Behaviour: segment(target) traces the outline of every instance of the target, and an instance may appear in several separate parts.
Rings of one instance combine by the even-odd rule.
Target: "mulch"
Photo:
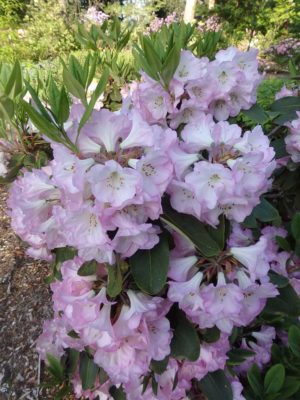
[[[52,313],[51,296],[49,286],[43,281],[50,272],[50,266],[43,262],[36,261],[26,256],[24,246],[10,228],[10,220],[6,213],[7,188],[0,186],[0,400],[41,399],[45,400],[54,398],[53,394],[44,392],[39,386],[39,381],[44,379],[38,355],[35,349],[35,342],[42,330],[43,320],[51,318]]]

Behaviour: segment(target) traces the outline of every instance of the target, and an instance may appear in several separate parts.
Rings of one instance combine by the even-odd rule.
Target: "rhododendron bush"
[[[299,198],[300,123],[298,90],[285,88],[267,113],[256,104],[256,90],[263,77],[258,71],[257,50],[242,52],[233,47],[218,51],[212,58],[196,56],[188,45],[173,34],[163,41],[157,36],[145,36],[135,50],[136,61],[141,69],[141,79],[122,87],[122,108],[112,112],[107,104],[95,105],[109,78],[109,70],[105,69],[93,94],[87,99],[89,69],[84,76],[74,74],[65,64],[64,85],[73,98],[71,108],[65,89],[54,91],[54,97],[44,104],[31,86],[26,84],[33,102],[20,101],[20,106],[28,115],[33,131],[39,131],[45,141],[50,144],[49,161],[23,169],[11,187],[8,203],[14,231],[28,246],[29,256],[52,262],[53,320],[45,322],[43,332],[36,343],[38,351],[60,389],[61,397],[71,389],[78,398],[98,399],[159,400],[199,399],[204,395],[210,400],[273,399],[299,399],[300,331],[298,320],[300,313],[300,289],[299,258],[300,229]],[[252,121],[248,125],[240,118],[242,114]]]

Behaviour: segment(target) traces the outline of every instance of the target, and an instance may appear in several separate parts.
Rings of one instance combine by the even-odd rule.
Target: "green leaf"
[[[167,235],[163,234],[159,236],[159,243],[153,248],[149,250],[138,250],[129,260],[131,271],[135,282],[142,291],[148,294],[154,295],[160,292],[164,287],[166,283],[169,264],[169,247]]]
[[[117,388],[116,386],[112,386],[109,390],[110,395],[112,396],[114,400],[126,400],[126,395],[122,388],[122,387]]]
[[[208,399],[213,400],[233,400],[233,394],[230,382],[225,375],[224,371],[219,370],[214,372],[207,374],[203,379],[199,381],[198,385],[200,386],[202,392],[206,395]]]
[[[47,368],[52,375],[60,382],[62,382],[64,379],[64,369],[59,359],[48,353],[47,354],[48,367]]]
[[[69,348],[67,351],[67,358],[66,367],[66,371],[69,375],[73,375],[76,372],[78,365],[80,353],[77,350]]]
[[[108,265],[107,267],[108,275],[107,294],[111,297],[113,298],[117,296],[121,293],[122,289],[122,282],[123,284],[122,278],[122,274],[120,268],[118,264],[112,265],[114,266]]]
[[[203,334],[202,335],[203,340],[208,343],[212,343],[218,341],[220,337],[220,330],[215,326],[212,328],[207,328]]]
[[[262,107],[257,104],[256,104],[253,106],[248,110],[243,110],[243,114],[245,115],[253,121],[261,125],[265,124],[268,120],[268,116],[266,112],[264,111]]]
[[[175,44],[169,53],[162,67],[162,72],[161,74],[164,81],[167,86],[168,86],[179,64],[180,60],[180,49],[179,45]]]
[[[29,92],[31,96],[33,101],[40,112],[41,115],[51,123],[52,121],[52,120],[38,96],[38,95],[29,82],[25,81],[26,87]]]
[[[265,314],[280,315],[287,316],[296,317],[300,316],[300,301],[299,297],[295,291],[289,283],[286,287],[278,288],[279,294],[276,298],[268,299],[265,307],[262,313],[263,319]]]
[[[182,235],[196,247],[201,254],[207,257],[211,257],[215,256],[220,253],[222,249],[209,233],[205,225],[196,218],[192,216],[187,214],[179,213],[172,208],[169,203],[166,197],[163,201],[163,215],[159,218],[164,222],[170,226]]]
[[[227,364],[232,366],[237,365],[239,365],[245,361],[246,359],[255,355],[255,352],[246,349],[242,349],[241,348],[237,349],[233,349],[226,353],[229,358],[227,361]]]
[[[284,276],[281,275],[273,271],[270,271],[269,273],[270,281],[274,284],[279,288],[281,288],[286,287],[289,283],[289,279]]]
[[[275,101],[270,107],[271,111],[277,111],[283,113],[283,112],[298,111],[300,110],[300,97],[288,96],[283,98],[282,98]]]
[[[271,222],[280,219],[280,216],[276,208],[275,208],[264,198],[262,198],[259,204],[254,208],[253,213],[254,217],[260,221],[265,222]]]
[[[300,111],[300,97],[297,97],[289,96],[276,100],[271,106],[271,111],[278,112],[281,114],[279,117],[275,118],[273,122],[279,125],[283,125],[286,122],[295,119],[297,116],[296,111]]]
[[[60,92],[52,76],[53,75],[50,75],[47,90],[47,99],[50,105],[52,113],[57,117],[59,110],[59,102]]]
[[[282,396],[283,397],[280,397],[285,399],[289,398],[294,394],[300,389],[300,382],[299,378],[291,377],[292,376],[287,376],[285,379],[284,384],[281,390]]]
[[[264,390],[266,394],[274,394],[280,391],[284,383],[285,377],[285,369],[283,365],[281,364],[276,364],[269,369],[265,376],[264,381]]]
[[[57,116],[57,120],[60,125],[64,125],[62,124],[67,121],[69,116],[70,112],[69,100],[65,89],[66,88],[62,87],[60,92],[59,99],[59,106]]]
[[[14,102],[8,97],[4,95],[0,97],[0,117],[4,118],[2,119],[7,119],[8,121],[12,119],[14,115],[15,107]]]
[[[64,67],[63,74],[63,81],[68,90],[71,94],[77,98],[79,98],[85,106],[86,108],[87,106],[87,102],[86,97],[85,90],[81,83],[72,75],[70,71],[65,68]]]
[[[109,378],[109,377],[105,370],[101,367],[99,369],[99,380],[100,384],[104,384]]]
[[[169,355],[162,360],[161,361],[151,360],[150,366],[151,370],[155,372],[155,373],[160,375],[161,374],[166,371],[168,365],[169,359]]]
[[[158,390],[158,383],[155,378],[156,377],[152,376],[152,390],[154,395],[157,396]]]
[[[286,251],[289,252],[292,250],[290,244],[286,238],[280,236],[276,236],[275,239],[277,243],[280,248],[281,249]]]
[[[79,372],[80,376],[83,390],[92,389],[94,386],[95,381],[99,370],[99,368],[85,351],[80,354]]]
[[[288,154],[286,150],[286,146],[284,138],[278,138],[274,140],[272,140],[271,145],[274,149],[275,153],[275,158],[277,159],[282,158],[286,156],[288,156]]]
[[[299,241],[300,239],[300,212],[297,212],[293,217],[291,223],[291,231],[293,236],[296,241]]]
[[[88,261],[83,263],[79,269],[77,273],[80,276],[88,276],[96,274],[97,266],[97,262],[94,260],[90,261]]]
[[[290,327],[288,333],[288,340],[289,346],[294,355],[300,359],[300,328],[294,325]]]
[[[162,64],[159,56],[154,48],[152,43],[150,39],[145,36],[143,36],[142,44],[144,52],[144,55],[148,63],[154,70],[157,74],[161,72],[162,68]]]
[[[219,224],[217,228],[214,228],[208,225],[207,228],[207,230],[209,234],[214,240],[218,245],[221,250],[223,250],[225,243],[225,217],[223,216],[221,216],[219,220],[220,220]]]
[[[78,129],[78,132],[80,132],[85,123],[88,121],[94,109],[94,107],[99,97],[104,90],[106,86],[109,76],[109,70],[106,68],[103,73],[101,78],[97,85],[97,86],[85,111],[80,121]]]
[[[178,359],[186,359],[191,361],[195,361],[198,359],[200,352],[200,341],[198,336],[197,331],[193,324],[187,319],[184,312],[180,310],[177,306],[173,306],[168,315],[173,333],[173,337],[171,343],[171,355]]]
[[[23,88],[22,75],[21,66],[18,60],[15,63],[9,79],[6,85],[5,90],[5,94],[14,98],[22,92]]]
[[[254,393],[259,396],[260,399],[262,399],[263,391],[263,385],[261,377],[261,372],[257,365],[255,364],[254,363],[248,371],[247,374],[248,381]]]
[[[26,102],[22,100],[20,100],[20,102],[23,108],[28,115],[30,119],[35,126],[40,132],[40,133],[45,135],[52,140],[56,142],[62,143],[66,142],[62,136],[60,131],[55,125],[50,122],[43,116],[34,109],[31,105]]]

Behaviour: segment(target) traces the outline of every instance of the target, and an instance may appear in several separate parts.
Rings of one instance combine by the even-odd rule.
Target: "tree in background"
[[[206,2],[198,3],[196,10],[196,17],[205,21],[209,16],[216,15],[220,18],[223,28],[228,37],[236,44],[243,40],[248,42],[248,46],[253,45],[253,38],[260,38],[260,42],[263,47],[275,41],[281,36],[286,36],[292,33],[299,35],[300,13],[300,2],[297,0],[253,0],[249,1],[241,0],[215,0],[215,2],[210,1]]]

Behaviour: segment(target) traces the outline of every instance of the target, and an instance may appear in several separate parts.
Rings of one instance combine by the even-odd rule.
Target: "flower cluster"
[[[94,7],[89,7],[87,11],[84,16],[85,20],[86,20],[97,25],[102,25],[105,20],[109,19],[109,17],[110,16],[101,11],[97,10],[97,8],[93,6]]]
[[[209,31],[213,32],[217,32],[221,30],[222,28],[222,23],[220,17],[217,16],[217,15],[213,15],[205,19],[205,21],[200,21],[198,27],[199,31],[202,32],[209,32]]]
[[[236,116],[243,109],[249,109],[256,101],[256,89],[261,80],[261,76],[258,72],[257,51],[251,48],[248,52],[242,52],[232,46],[227,49],[219,51],[213,61],[209,61],[207,57],[197,58],[188,50],[182,51],[179,64],[167,91],[158,83],[154,81],[146,75],[143,75],[143,83],[133,85],[130,99],[126,98],[125,107],[131,102],[133,108],[138,110],[149,123],[169,123],[171,127],[177,128],[180,124],[190,122],[203,112],[212,114],[218,120],[227,120],[229,116]]]
[[[160,31],[160,30],[164,25],[168,26],[177,21],[177,17],[176,12],[172,12],[174,13],[170,14],[165,18],[160,18],[156,17],[151,21],[146,33],[152,33]]]
[[[300,52],[300,42],[298,39],[294,38],[288,38],[283,40],[279,43],[275,45],[270,46],[270,48],[265,51],[266,54],[275,57],[286,57],[291,58]]]
[[[217,266],[202,258],[198,259],[194,252],[187,249],[179,251],[175,248],[172,252],[169,273],[169,283],[168,298],[173,302],[178,302],[179,306],[200,329],[217,327],[225,334],[230,334],[234,326],[247,326],[264,308],[267,298],[276,297],[278,293],[276,287],[269,282],[268,275],[270,268],[270,261],[265,255],[269,249],[268,242],[263,235],[258,242],[252,244],[251,231],[243,230],[237,225],[233,225],[233,231],[229,241],[229,250],[219,257]],[[217,279],[216,284],[209,283],[211,275],[216,275]]]
[[[77,150],[73,152],[60,143],[52,142],[53,159],[43,168],[26,171],[12,185],[8,202],[14,230],[30,247],[27,252],[33,257],[50,260],[59,248],[71,247],[76,256],[61,265],[59,280],[52,282],[54,319],[45,323],[44,330],[38,341],[38,350],[44,361],[49,353],[60,359],[70,348],[91,360],[99,371],[91,389],[86,390],[81,379],[81,367],[76,366],[72,381],[76,396],[92,399],[111,400],[111,387],[122,389],[128,400],[183,400],[196,393],[195,379],[200,380],[213,371],[225,369],[233,329],[248,326],[261,313],[268,299],[278,296],[278,289],[271,281],[268,273],[286,268],[289,253],[280,252],[273,238],[277,235],[284,236],[286,232],[268,227],[254,237],[251,232],[240,225],[260,201],[260,196],[270,188],[272,173],[276,167],[273,148],[260,126],[245,132],[237,125],[225,121],[255,103],[257,86],[261,78],[257,70],[256,52],[252,50],[244,53],[232,48],[218,52],[214,61],[195,57],[190,51],[182,51],[179,64],[168,87],[144,74],[141,82],[132,84],[120,111],[112,112],[104,108],[94,109],[87,123],[82,128],[80,122],[85,110],[81,103],[73,104],[69,119],[64,126],[64,131]],[[223,244],[214,255],[206,256],[181,234],[162,215],[162,200],[169,200],[174,212],[190,214],[208,225],[211,231],[225,218],[232,221],[227,242],[223,231]],[[162,242],[162,234],[168,238],[161,259],[155,253],[146,260],[145,252],[140,252],[152,270],[155,262],[166,268],[163,284],[158,291],[146,290],[134,274],[132,261],[139,251],[157,249]],[[252,340],[240,342],[241,349],[253,349],[253,358],[260,366],[267,362],[274,333],[264,327],[251,333]],[[201,345],[193,356],[183,357],[174,350],[177,333],[173,313],[195,332],[196,347],[201,338]],[[244,373],[248,364],[242,364],[236,370],[236,376],[228,376],[235,400],[243,400],[242,387],[237,375]],[[205,336],[211,328],[219,333],[215,341],[206,341]],[[93,265],[93,272],[81,272],[86,263]],[[298,285],[298,274],[289,277],[294,286]],[[155,367],[156,363],[165,364],[164,369],[158,372]],[[112,295],[111,286],[119,284],[117,293]]]
[[[127,258],[140,249],[151,249],[158,241],[159,228],[149,221],[158,219],[161,212],[161,198],[173,176],[173,165],[167,150],[176,139],[176,132],[150,126],[137,114],[132,114],[130,119],[123,115],[118,115],[106,110],[94,111],[91,118],[82,130],[78,142],[79,154],[75,155],[62,145],[52,142],[53,159],[47,167],[29,172],[15,182],[8,203],[11,210],[13,228],[22,239],[30,244],[29,255],[49,259],[50,255],[49,250],[59,247],[70,246],[77,248],[81,257],[85,260],[95,259],[100,262],[114,262],[114,251]],[[71,138],[75,139],[79,121],[84,110],[81,105],[74,105],[71,115],[66,127]]]

